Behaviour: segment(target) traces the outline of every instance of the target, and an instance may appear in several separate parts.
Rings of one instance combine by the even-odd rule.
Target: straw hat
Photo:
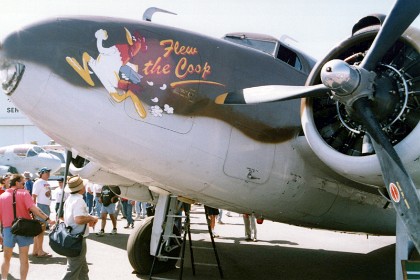
[[[79,191],[85,187],[84,184],[84,182],[82,178],[78,176],[73,176],[69,178],[67,184],[65,188],[65,191],[70,193],[74,192]]]

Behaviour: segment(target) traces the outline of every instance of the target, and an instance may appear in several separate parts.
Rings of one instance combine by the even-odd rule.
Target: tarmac
[[[265,220],[263,224],[257,225],[258,235],[258,242],[245,242],[243,220],[240,214],[232,213],[231,217],[224,215],[223,220],[224,224],[216,224],[215,231],[221,236],[215,239],[224,279],[240,280],[247,279],[280,279],[295,280],[308,279],[373,280],[377,279],[386,280],[395,279],[395,236],[375,236],[343,233],[297,227]],[[99,237],[91,233],[87,241],[87,257],[90,279],[149,279],[148,275],[139,275],[135,274],[128,260],[126,249],[127,240],[132,229],[123,229],[127,222],[119,217],[118,222],[118,235],[109,235],[112,228],[111,221],[107,221],[105,236]],[[42,258],[30,257],[30,263],[28,280],[53,280],[60,279],[66,268],[66,258],[56,254],[49,248],[47,233],[44,239],[44,250],[52,254],[51,258]],[[203,207],[194,205],[191,212],[191,229],[193,246],[212,246],[205,219]],[[195,277],[192,272],[191,261],[187,245],[183,274],[185,280],[195,279],[204,280],[221,279],[217,267],[196,265]],[[197,262],[217,263],[212,250],[194,250],[194,257]],[[19,269],[18,248],[15,247],[8,279],[19,279]],[[171,279],[179,279],[179,267],[173,271],[153,276]],[[142,221],[136,221],[135,226],[139,225]],[[0,262],[4,261],[1,253]],[[98,222],[96,230],[100,230]]]

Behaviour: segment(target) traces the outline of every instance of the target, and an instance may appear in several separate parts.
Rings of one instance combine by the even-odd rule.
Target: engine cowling
[[[132,185],[135,183],[128,179],[111,172],[101,167],[102,166],[91,161],[86,160],[78,155],[76,158],[72,160],[69,170],[71,174],[78,174],[83,178],[96,183],[107,185]]]
[[[135,182],[129,179],[114,173],[104,168],[100,165],[91,161],[86,160],[82,157],[78,156],[74,159],[73,158],[69,168],[70,173],[76,175],[76,174],[89,181],[104,185],[110,185],[115,187],[111,188],[113,192],[125,198],[145,202],[152,202],[156,199],[154,195],[150,192],[148,186]]]
[[[375,85],[376,89],[388,94],[381,94],[381,98],[374,96],[374,113],[411,176],[416,185],[420,185],[420,125],[418,125],[420,117],[420,54],[420,30],[410,27],[388,52],[382,60],[380,65],[375,69],[376,75]],[[354,181],[382,188],[383,182],[379,162],[369,142],[370,138],[364,132],[360,121],[353,116],[351,109],[337,103],[327,96],[321,98],[303,99],[301,119],[304,132],[310,146],[321,160],[338,173]],[[381,20],[369,17],[365,20],[361,20],[353,35],[335,48],[321,61],[315,66],[307,80],[307,85],[320,84],[320,72],[323,65],[328,61],[335,59],[344,60],[352,65],[360,62],[377,34]],[[369,22],[374,25],[365,24]]]

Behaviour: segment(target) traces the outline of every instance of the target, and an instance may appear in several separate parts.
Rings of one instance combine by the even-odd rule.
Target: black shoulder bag
[[[68,226],[63,222],[58,222],[59,216],[58,214],[56,219],[57,223],[53,230],[49,234],[49,244],[53,251],[61,255],[68,257],[76,257],[80,255],[82,248],[83,240],[83,236],[86,229],[87,224],[85,224],[84,229],[81,233],[75,234],[71,234],[72,227]],[[61,200],[59,210],[57,213],[61,213],[63,208],[64,194],[64,187],[63,187]],[[67,177],[65,175],[64,184],[66,186]]]
[[[38,235],[43,231],[41,223],[37,220],[33,219],[17,218],[16,215],[16,202],[15,195],[17,190],[15,189],[13,193],[13,202],[14,220],[12,224],[11,231],[12,233],[17,235],[24,236],[33,237]]]
[[[77,234],[71,234],[72,229],[70,226],[66,226],[64,222],[60,222],[60,223],[56,225],[49,235],[49,244],[53,251],[54,251],[58,254],[68,257],[76,257],[80,255],[82,249],[83,237],[86,227],[85,223],[84,229],[81,233]]]

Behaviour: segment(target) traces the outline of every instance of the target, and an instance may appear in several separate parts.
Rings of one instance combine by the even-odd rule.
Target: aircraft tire
[[[151,269],[154,257],[150,253],[150,244],[153,222],[154,217],[147,217],[140,225],[136,227],[134,231],[130,235],[127,244],[127,251],[129,260],[131,265],[136,273],[143,274],[149,274]],[[166,261],[162,261],[156,260],[155,266],[153,272],[155,274],[165,272],[174,269],[176,264],[177,260],[170,259]],[[167,256],[178,257],[180,252],[181,247],[171,251],[171,253]]]

